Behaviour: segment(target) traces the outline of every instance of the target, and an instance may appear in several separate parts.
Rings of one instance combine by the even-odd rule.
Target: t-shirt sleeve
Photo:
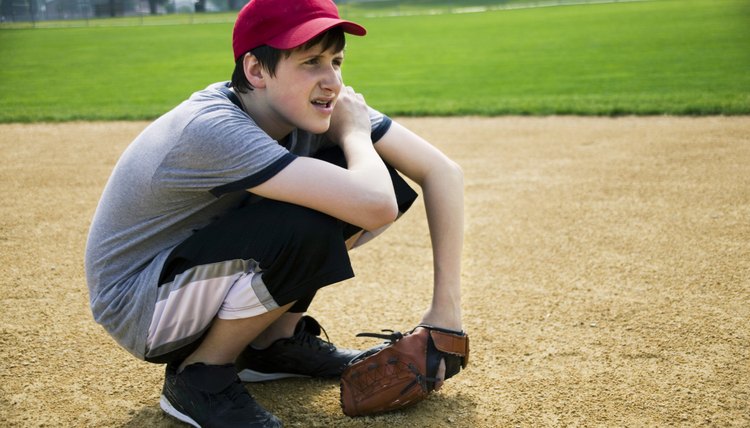
[[[387,116],[372,108],[368,106],[370,116],[371,126],[371,139],[374,144],[381,139],[386,133],[390,128],[392,124],[392,120]]]
[[[178,188],[183,191],[210,192],[215,198],[232,191],[242,190],[256,186],[268,180],[294,160],[296,156],[280,145],[258,127],[243,113],[238,110],[229,108],[221,108],[197,116],[184,129],[180,141],[164,159],[160,169],[162,176],[160,181],[166,188]]]

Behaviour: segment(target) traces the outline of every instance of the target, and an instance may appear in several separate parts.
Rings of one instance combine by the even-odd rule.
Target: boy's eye
[[[312,57],[305,60],[304,63],[306,65],[312,65],[316,66],[322,64],[327,60],[319,56],[315,56],[317,57]],[[343,63],[343,57],[338,57],[336,58],[332,58],[330,61],[331,64],[336,67],[341,67]]]

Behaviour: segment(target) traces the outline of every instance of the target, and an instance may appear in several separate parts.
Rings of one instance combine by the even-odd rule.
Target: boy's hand
[[[338,144],[342,147],[350,141],[350,135],[364,134],[367,140],[370,140],[371,126],[367,105],[362,95],[355,92],[353,88],[345,85],[342,89],[337,99],[331,119],[330,125],[326,134],[330,140]]]

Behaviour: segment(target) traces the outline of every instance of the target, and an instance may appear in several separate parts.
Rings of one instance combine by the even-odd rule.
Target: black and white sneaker
[[[189,365],[181,372],[177,373],[176,366],[167,365],[164,386],[160,401],[161,408],[168,414],[195,427],[214,427],[218,428],[241,427],[275,428],[282,427],[281,421],[262,407],[252,398],[238,378],[233,364],[221,365],[208,365],[198,363]]]
[[[331,378],[340,377],[347,364],[356,356],[360,354],[358,350],[339,349],[330,342],[319,337],[321,332],[327,335],[316,320],[308,316],[303,316],[297,325],[293,336],[289,338],[279,339],[267,348],[261,350],[255,349],[249,346],[241,353],[236,362],[237,369],[240,379],[244,382],[260,382],[293,377],[308,377]]]

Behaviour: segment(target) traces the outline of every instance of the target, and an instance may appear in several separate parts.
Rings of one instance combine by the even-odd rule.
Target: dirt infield
[[[462,164],[466,176],[467,236],[464,254],[464,318],[472,340],[472,361],[468,368],[420,406],[386,416],[351,419],[340,413],[337,382],[305,379],[247,386],[250,392],[291,427],[407,427],[666,426],[750,426],[750,118],[510,118],[401,119]],[[88,226],[102,187],[119,154],[146,123],[0,124],[0,181],[3,193],[0,220],[0,426],[182,426],[161,414],[158,405],[163,367],[137,361],[119,348],[91,318],[81,260]],[[322,290],[311,310],[338,345],[361,348],[375,343],[353,337],[358,332],[409,328],[418,322],[431,294],[431,254],[421,202],[388,233],[352,254],[357,278]]]

